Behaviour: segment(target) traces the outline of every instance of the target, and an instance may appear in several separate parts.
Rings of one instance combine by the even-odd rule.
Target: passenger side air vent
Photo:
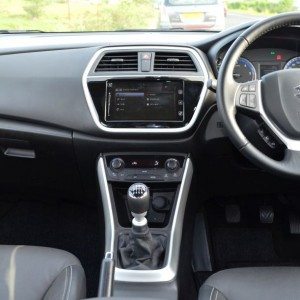
[[[138,71],[138,53],[136,52],[121,52],[123,53],[117,52],[119,53],[111,52],[113,53],[108,53],[104,55],[97,66],[95,71],[97,72],[106,71]]]
[[[198,70],[197,69],[194,63],[189,54],[185,53],[177,52],[156,52],[155,54],[154,67],[154,71],[186,71],[195,72]]]

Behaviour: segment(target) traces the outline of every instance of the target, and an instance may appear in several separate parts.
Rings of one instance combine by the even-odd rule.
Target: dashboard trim
[[[192,47],[170,46],[121,46],[119,47],[104,47],[96,52],[88,64],[82,76],[82,83],[86,101],[94,122],[99,129],[105,132],[116,133],[179,133],[186,132],[194,126],[202,108],[208,88],[209,75],[208,70],[198,50]],[[101,122],[88,87],[88,82],[93,81],[104,81],[109,79],[124,78],[167,78],[192,80],[203,82],[203,85],[196,108],[190,121],[181,127],[173,128],[113,128],[107,126]],[[179,51],[188,53],[192,55],[193,60],[196,60],[198,72],[196,76],[188,72],[184,72],[180,76],[180,74],[165,72],[150,72],[146,74],[134,74],[129,73],[125,74],[111,74],[103,73],[106,75],[95,75],[95,66],[106,52],[115,51],[159,51],[163,50],[168,51]]]

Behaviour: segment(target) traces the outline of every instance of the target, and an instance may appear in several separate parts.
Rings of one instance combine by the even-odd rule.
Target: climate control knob
[[[178,160],[174,158],[171,158],[167,160],[165,164],[165,168],[168,170],[166,171],[173,172],[177,171],[180,167],[180,165]]]
[[[119,158],[115,158],[111,160],[110,164],[110,168],[115,171],[118,171],[123,169],[125,165],[124,161],[122,160],[124,159]]]

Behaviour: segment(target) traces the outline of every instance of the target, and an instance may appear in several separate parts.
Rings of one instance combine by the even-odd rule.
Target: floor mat
[[[100,266],[103,253],[101,238],[99,216],[97,209],[93,207],[89,207],[81,204],[64,201],[45,201],[36,199],[32,200],[7,197],[7,199],[0,199],[0,244],[19,244],[52,247],[69,251],[79,258],[86,272],[88,297],[96,296],[98,287]]]
[[[253,196],[223,199],[214,199],[208,202],[206,208],[208,222],[208,228],[211,244],[211,252],[215,271],[227,268],[251,266],[286,265],[300,265],[300,235],[290,235],[288,219],[289,211],[295,211],[295,207],[290,201],[289,197],[272,196]],[[226,222],[225,213],[225,207],[229,204],[234,204],[240,206],[241,216],[241,221],[237,224],[233,224]],[[261,224],[259,216],[259,207],[271,204],[275,213],[274,224]]]
[[[279,259],[274,250],[272,237],[272,233],[270,230],[262,228],[216,228],[213,233],[213,245],[215,256],[215,264],[218,269],[224,269],[226,268],[244,266],[256,264],[260,265],[277,262]]]

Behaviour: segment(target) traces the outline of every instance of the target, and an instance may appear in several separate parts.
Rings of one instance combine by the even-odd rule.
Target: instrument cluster
[[[276,71],[287,69],[300,68],[300,56],[298,52],[284,49],[263,48],[261,49],[252,49],[246,50],[237,62],[234,71],[233,76],[236,82],[242,83],[262,78],[263,76]],[[217,59],[217,67],[218,71],[221,66],[223,58],[225,57],[226,51],[222,51],[219,55]]]

